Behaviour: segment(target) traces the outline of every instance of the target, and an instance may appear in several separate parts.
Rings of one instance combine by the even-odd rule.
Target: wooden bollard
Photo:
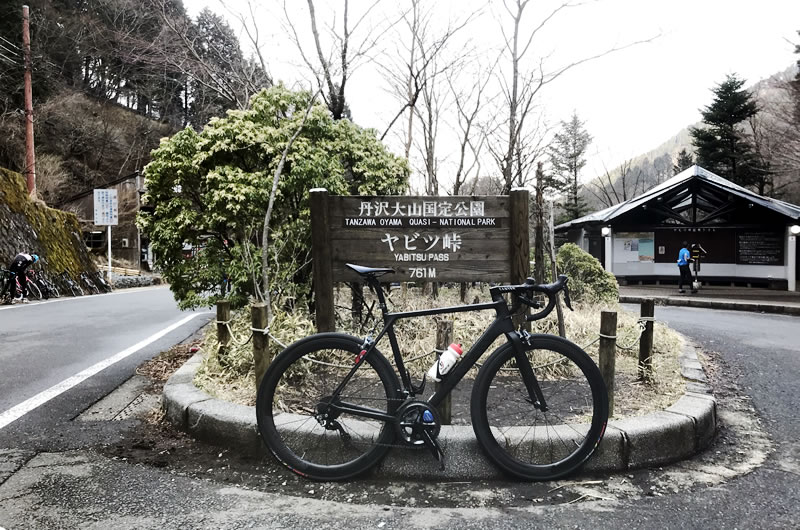
[[[599,367],[608,392],[609,416],[613,416],[614,408],[615,374],[615,358],[616,344],[617,322],[617,313],[613,311],[601,311],[601,317],[599,347]]]
[[[653,381],[652,355],[653,347],[653,336],[654,322],[651,320],[654,315],[654,299],[644,299],[641,304],[641,309],[640,313],[641,317],[646,318],[644,331],[641,336],[640,342],[638,364],[638,373],[640,381],[649,382]]]
[[[435,349],[443,351],[452,343],[453,337],[453,322],[449,320],[441,320],[437,321],[436,344]],[[438,406],[442,426],[451,424],[451,414],[452,396],[450,392]],[[435,385],[435,391],[439,390],[442,384],[438,381]]]
[[[259,386],[271,361],[269,357],[269,337],[261,331],[256,331],[266,329],[268,324],[267,307],[265,303],[256,303],[251,306],[251,320],[253,331],[253,347],[254,367],[256,379],[256,390]]]
[[[220,347],[218,352],[218,356],[222,356],[225,355],[227,347],[230,343],[231,337],[228,324],[226,324],[230,319],[230,302],[227,300],[219,300],[216,305],[217,336]]]

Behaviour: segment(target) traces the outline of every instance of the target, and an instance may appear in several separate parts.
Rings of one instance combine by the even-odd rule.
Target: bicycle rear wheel
[[[526,346],[526,354],[543,394],[547,409],[544,413],[532,404],[520,371],[517,367],[513,346],[510,342],[497,349],[482,367],[474,385],[471,400],[471,413],[474,431],[488,458],[506,473],[525,480],[551,480],[570,474],[584,464],[598,446],[604,433],[608,416],[608,402],[607,391],[598,368],[587,354],[576,345],[557,336],[534,335],[530,346]]]
[[[377,463],[387,453],[394,438],[393,424],[336,410],[329,406],[344,403],[392,415],[401,400],[398,396],[399,383],[388,361],[376,350],[369,355],[337,397],[332,396],[333,391],[343,382],[361,351],[360,340],[352,336],[335,333],[322,333],[298,341],[279,354],[269,367],[259,388],[256,406],[259,431],[266,445],[277,459],[292,471],[302,476],[319,480],[342,480],[364,472]]]

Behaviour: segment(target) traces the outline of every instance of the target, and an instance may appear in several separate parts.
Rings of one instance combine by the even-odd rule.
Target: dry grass
[[[640,331],[636,316],[615,305],[588,305],[576,307],[574,312],[565,309],[566,337],[582,347],[597,362],[597,342],[601,310],[612,310],[618,313],[618,345],[633,347],[627,350],[619,348],[616,361],[616,417],[635,416],[662,409],[674,402],[684,392],[684,384],[680,375],[678,359],[684,345],[680,335],[659,322],[655,324],[654,349],[654,382],[646,385],[637,381],[638,338]],[[231,327],[236,340],[225,356],[217,355],[216,329],[212,323],[206,331],[202,346],[207,355],[195,378],[198,386],[218,398],[252,406],[255,401],[255,377],[253,368],[251,343],[241,344],[250,336],[250,316],[246,310],[235,315]],[[413,377],[419,380],[435,358],[436,321],[445,318],[453,321],[454,342],[463,344],[465,352],[494,318],[491,310],[403,320],[398,322],[395,327],[404,359]],[[394,290],[390,297],[390,310],[401,311],[460,305],[458,288],[442,288],[436,300],[429,295],[422,295],[420,289]],[[314,332],[312,317],[296,312],[292,314],[279,314],[271,326],[271,333],[284,345]],[[338,309],[337,329],[361,337],[376,325],[373,317],[364,326],[353,321],[347,309]],[[558,333],[555,311],[546,320],[533,323],[533,332]],[[489,301],[488,287],[469,289],[466,300]],[[337,303],[340,308],[349,307],[350,290],[342,289],[337,292]],[[378,345],[383,354],[392,361],[392,353],[387,338]],[[276,355],[283,347],[272,339],[270,355]],[[501,336],[489,350],[489,353],[506,341]],[[467,377],[478,374],[476,366]],[[380,313],[376,306],[373,313]]]

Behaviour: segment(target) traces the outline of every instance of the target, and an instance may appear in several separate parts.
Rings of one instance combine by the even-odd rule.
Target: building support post
[[[612,242],[613,238],[613,233],[611,227],[604,227],[602,233],[604,237],[605,249],[605,267],[606,271],[614,273],[613,272],[612,268],[613,264],[613,246]]]
[[[788,228],[787,249],[787,262],[786,270],[788,291],[796,291],[797,289],[796,281],[797,275],[797,236],[796,232],[798,231],[797,225],[794,225]]]

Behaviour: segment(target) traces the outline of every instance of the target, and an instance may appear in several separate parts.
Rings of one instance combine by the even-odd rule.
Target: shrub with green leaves
[[[619,288],[615,276],[611,273],[605,270],[597,259],[573,243],[567,243],[559,248],[557,256],[558,269],[561,274],[566,274],[569,278],[569,288],[572,299],[579,303],[614,302],[618,300],[619,294]]]
[[[152,154],[153,161],[144,168],[147,190],[144,200],[153,210],[140,212],[138,224],[149,239],[159,267],[182,308],[211,305],[221,298],[220,285],[226,275],[234,288],[234,298],[242,302],[255,292],[255,285],[260,279],[263,222],[270,196],[274,174],[285,146],[301,123],[310,98],[307,92],[295,92],[279,85],[254,95],[249,110],[229,111],[225,118],[213,118],[200,134],[188,127],[164,141]],[[315,104],[289,152],[283,170],[272,215],[269,247],[270,291],[283,300],[309,301],[311,279],[309,190],[318,187],[326,188],[331,194],[400,194],[406,189],[409,172],[407,161],[390,153],[378,139],[375,131],[362,128],[348,120],[333,120],[326,106]],[[186,244],[199,251],[189,260],[183,255]]]

